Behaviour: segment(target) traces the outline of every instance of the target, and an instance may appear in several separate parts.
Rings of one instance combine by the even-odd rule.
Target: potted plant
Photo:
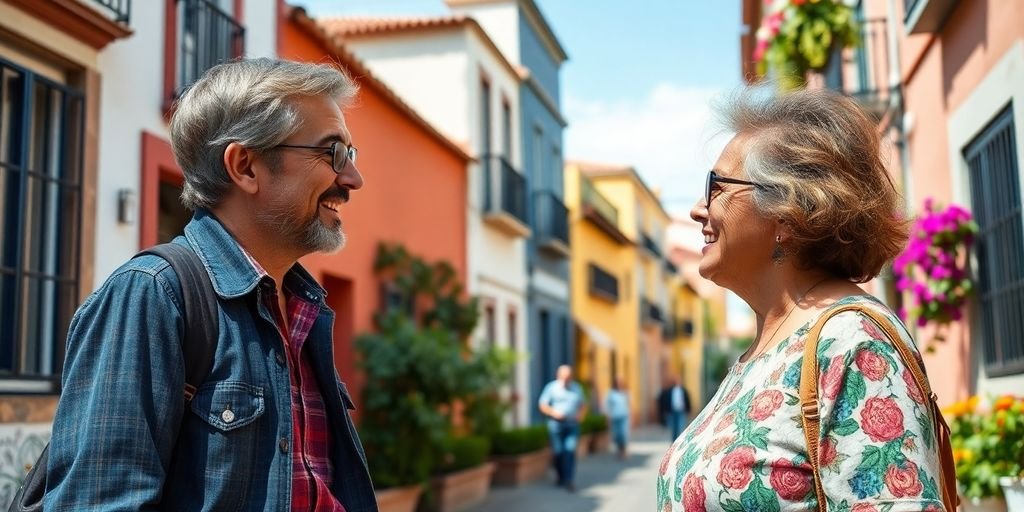
[[[927,352],[934,351],[934,341],[944,339],[940,329],[962,318],[963,309],[974,290],[967,267],[967,254],[979,229],[967,210],[956,205],[940,208],[929,198],[924,203],[924,211],[914,223],[909,241],[903,252],[893,261],[893,272],[897,280],[896,287],[898,291],[909,293],[911,297],[909,309],[901,308],[898,313],[904,320],[913,319],[920,328],[933,323],[937,329],[936,334],[926,347]]]
[[[1020,487],[1020,478],[1024,469],[1024,399],[1007,395],[994,399],[983,399],[976,396],[954,404],[943,410],[950,420],[951,438],[958,482],[965,510],[995,510],[1006,510],[1006,503],[1003,499],[1005,486],[1014,500]]]
[[[591,436],[590,453],[604,453],[608,451],[610,444],[610,437],[608,421],[607,417],[601,413],[588,412],[585,416],[581,426],[581,432],[589,432]]]
[[[550,465],[551,459],[547,429],[543,424],[515,429],[500,431],[493,437],[491,449],[491,460],[497,465],[493,480],[494,484],[503,485],[520,486],[534,481],[543,477]]]
[[[455,512],[483,501],[487,495],[496,464],[486,461],[490,450],[490,441],[485,437],[468,435],[448,439],[444,455],[438,467],[440,473],[431,479],[431,490],[427,502],[428,508],[441,512]]]
[[[753,54],[759,77],[773,72],[783,89],[801,88],[806,82],[807,72],[824,70],[832,55],[841,49],[855,46],[859,39],[859,24],[851,7],[842,0],[774,0],[769,2],[761,24],[756,33],[756,46]]]

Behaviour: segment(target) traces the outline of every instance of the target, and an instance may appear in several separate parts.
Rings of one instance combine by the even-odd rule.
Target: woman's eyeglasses
[[[711,202],[713,189],[715,183],[725,183],[747,185],[763,189],[765,186],[761,184],[749,181],[725,177],[718,175],[716,171],[710,170],[707,175],[705,189],[705,206],[709,207]]]

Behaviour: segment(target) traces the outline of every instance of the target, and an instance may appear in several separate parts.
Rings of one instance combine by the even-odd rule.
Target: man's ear
[[[225,149],[223,156],[224,165],[229,178],[244,192],[250,194],[256,194],[259,190],[259,184],[255,170],[253,168],[254,163],[253,153],[238,142],[232,142]]]

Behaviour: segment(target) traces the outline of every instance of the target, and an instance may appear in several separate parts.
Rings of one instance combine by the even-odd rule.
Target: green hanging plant
[[[756,45],[753,56],[756,63],[758,76],[764,76],[772,72],[784,89],[794,89],[805,86],[807,73],[825,68],[836,49],[850,48],[859,44],[859,23],[852,8],[840,0],[767,0],[767,11],[756,34]]]

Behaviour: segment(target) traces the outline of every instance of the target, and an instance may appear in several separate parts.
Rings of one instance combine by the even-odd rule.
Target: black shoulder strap
[[[159,256],[168,262],[174,270],[180,282],[185,312],[185,334],[182,347],[185,365],[185,396],[186,402],[191,400],[197,388],[205,378],[210,369],[218,338],[218,302],[209,274],[199,257],[191,247],[173,243],[164,243],[145,250],[138,255],[149,254]]]

